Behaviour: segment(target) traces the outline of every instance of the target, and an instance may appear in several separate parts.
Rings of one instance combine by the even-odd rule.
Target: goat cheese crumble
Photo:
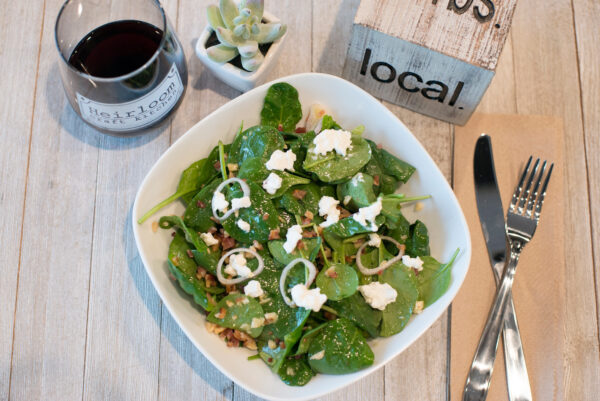
[[[285,152],[280,150],[276,150],[271,154],[270,158],[266,164],[267,170],[278,170],[282,171],[285,170],[294,171],[293,165],[296,160],[296,156],[291,149]]]
[[[245,285],[244,290],[245,295],[256,298],[261,296],[265,293],[264,292],[261,287],[261,283],[256,280],[251,280]]]
[[[325,155],[329,152],[335,150],[339,155],[346,156],[347,150],[351,148],[351,132],[342,130],[325,129],[312,140],[315,145],[313,152],[317,154]]]
[[[248,268],[246,259],[242,253],[236,254],[230,256],[228,265],[225,267],[224,272],[234,277],[236,276],[245,277],[252,277],[253,275],[252,271]]]
[[[296,246],[298,241],[302,239],[302,229],[300,225],[294,225],[288,229],[286,236],[286,240],[283,246],[284,250],[288,253],[292,253]]]
[[[380,196],[377,201],[366,207],[359,208],[358,212],[354,213],[352,217],[363,226],[368,229],[372,231],[377,231],[378,228],[375,222],[376,217],[381,213],[382,207],[382,199]],[[370,224],[369,226],[367,223],[368,221]]]
[[[340,210],[337,209],[337,205],[339,204],[339,201],[332,197],[328,196],[323,196],[319,201],[319,215],[323,217],[327,216],[325,221],[319,225],[323,227],[327,227],[339,221],[340,214]]]
[[[231,200],[232,207],[234,210],[238,210],[244,208],[250,207],[251,205],[251,201],[249,197],[248,196],[244,196],[240,198],[235,198]]]
[[[212,234],[213,233],[201,233],[200,236],[207,246],[210,246],[215,245],[219,243],[217,239],[216,240]]]
[[[370,234],[369,237],[369,239],[367,243],[370,246],[379,248],[381,244],[381,239],[379,235],[377,234]]]
[[[316,312],[318,312],[322,306],[327,300],[327,296],[325,294],[321,294],[320,288],[308,289],[305,284],[297,284],[291,289],[291,293],[292,299],[295,305],[306,309],[310,309]]]
[[[396,290],[387,283],[372,282],[367,285],[363,285],[358,287],[359,290],[368,304],[375,309],[385,310],[386,306],[396,300],[398,294]]]
[[[424,262],[425,261],[421,260],[419,256],[413,258],[408,255],[403,255],[402,258],[402,262],[405,266],[416,269],[418,271],[419,271],[423,270],[423,266]]]
[[[243,231],[245,232],[249,232],[251,227],[249,223],[241,219],[238,219],[236,223],[239,228]]]
[[[266,192],[272,195],[275,194],[282,184],[282,178],[278,175],[274,173],[270,173],[268,177],[264,180],[262,185]]]
[[[229,202],[225,199],[225,195],[221,192],[218,191],[214,193],[212,200],[212,204],[214,208],[218,211],[225,211],[229,205]]]

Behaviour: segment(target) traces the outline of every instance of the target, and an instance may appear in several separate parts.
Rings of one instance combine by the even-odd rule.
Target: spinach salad
[[[196,161],[183,171],[176,192],[143,216],[140,223],[167,204],[179,198],[187,207],[183,216],[162,216],[157,227],[173,230],[167,261],[172,278],[206,313],[206,328],[224,340],[229,347],[244,347],[257,352],[248,360],[261,359],[288,385],[303,386],[317,373],[344,375],[373,365],[374,355],[367,341],[372,338],[391,336],[403,330],[411,316],[437,300],[448,288],[456,252],[448,263],[441,263],[431,257],[427,227],[420,221],[409,222],[402,214],[402,204],[423,200],[429,196],[408,197],[395,191],[414,174],[415,168],[363,136],[364,126],[347,131],[318,105],[312,105],[305,121],[296,89],[285,82],[270,86],[265,98],[259,125],[239,130],[231,144],[218,144],[206,158]]]

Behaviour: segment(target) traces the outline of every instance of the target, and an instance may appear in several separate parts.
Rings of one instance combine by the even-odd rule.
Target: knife
[[[474,158],[474,175],[476,202],[489,257],[495,279],[497,284],[503,273],[507,252],[507,245],[504,212],[497,183],[493,159],[491,140],[488,135],[482,134],[476,144]],[[504,352],[508,391],[510,401],[532,401],[532,396],[514,306],[511,295],[504,320],[503,335]],[[465,386],[464,398],[473,399],[466,396],[473,390],[482,391],[486,396],[490,382],[483,380],[476,384],[476,380],[468,380]]]

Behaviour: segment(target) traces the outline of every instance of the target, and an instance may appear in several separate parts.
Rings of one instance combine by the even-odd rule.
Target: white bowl
[[[456,249],[460,247],[460,252],[452,268],[452,278],[449,289],[442,297],[419,314],[414,316],[402,332],[391,337],[369,341],[375,355],[374,364],[367,369],[348,375],[317,375],[305,387],[290,387],[285,384],[261,361],[247,361],[250,351],[239,348],[228,348],[217,336],[206,331],[203,316],[189,299],[169,277],[166,259],[171,235],[165,229],[153,234],[150,223],[157,220],[160,215],[183,213],[184,207],[178,202],[167,207],[140,226],[136,220],[155,204],[175,191],[181,172],[191,163],[206,156],[219,139],[230,143],[243,120],[245,128],[259,123],[264,97],[270,84],[263,85],[229,102],[196,124],[161,156],[145,178],[137,194],[132,213],[135,238],[142,260],[155,287],[171,314],[198,350],[229,378],[255,395],[271,400],[305,400],[317,398],[355,382],[381,367],[408,347],[434,323],[446,309],[457,293],[467,273],[471,255],[470,236],[464,216],[452,189],[428,153],[402,122],[376,99],[358,87],[340,78],[325,74],[305,73],[279,79],[297,88],[304,111],[315,102],[326,105],[338,122],[345,127],[366,126],[364,136],[382,144],[387,150],[415,166],[417,170],[409,182],[402,187],[402,192],[410,195],[431,194],[433,198],[424,202],[426,207],[416,214],[411,206],[403,210],[410,222],[417,218],[425,222],[429,230],[432,255],[441,261],[447,261]]]
[[[212,32],[212,28],[208,24],[199,37],[196,43],[195,50],[197,56],[208,69],[218,78],[230,86],[240,91],[245,92],[252,89],[258,85],[264,83],[269,73],[272,69],[280,53],[281,46],[287,36],[287,32],[279,39],[271,44],[266,54],[263,62],[256,71],[250,72],[239,68],[229,63],[219,63],[211,60],[208,56],[205,44],[209,38]],[[278,22],[279,20],[271,14],[265,11],[263,15],[264,22]]]

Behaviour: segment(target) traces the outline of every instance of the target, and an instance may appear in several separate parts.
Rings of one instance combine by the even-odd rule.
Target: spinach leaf
[[[332,374],[343,374],[355,372],[372,365],[375,356],[359,330],[351,321],[344,318],[339,318],[326,324],[324,328],[320,330],[315,339],[310,343],[308,354],[310,367],[315,371],[319,373]]]
[[[406,218],[401,214],[399,214],[396,221],[394,223],[395,227],[392,228],[388,234],[390,236],[395,239],[402,244],[407,244],[407,242],[410,242],[410,224]]]
[[[211,274],[216,275],[216,267],[220,258],[220,251],[211,251],[200,237],[198,233],[188,228],[180,217],[176,216],[163,216],[159,221],[159,226],[164,229],[175,227],[177,227],[184,233],[186,241],[195,247],[191,251],[197,264],[208,270]],[[221,291],[216,292],[215,288],[207,292],[217,293],[221,293],[223,289],[219,288]]]
[[[428,232],[427,228],[424,223],[418,220],[410,226],[410,230],[409,239],[406,243],[406,253],[412,257],[421,256],[426,256],[430,255],[429,239]]]
[[[348,297],[357,292],[359,279],[357,273],[351,266],[344,264],[333,264],[329,267],[323,268],[316,278],[316,285],[321,289],[321,293],[325,294],[328,299],[335,301]]]
[[[318,204],[322,195],[320,187],[313,183],[303,185],[299,185],[293,188],[287,189],[276,202],[279,207],[284,209],[294,215],[302,216],[305,215],[306,211],[310,211],[314,216],[313,221],[318,224],[324,220],[318,215],[319,209]],[[293,195],[297,190],[304,194],[302,198]]]
[[[368,174],[359,172],[349,180],[337,186],[337,195],[338,199],[343,200],[349,195],[350,200],[344,207],[352,211],[357,211],[359,208],[368,206],[377,200],[377,198],[373,190],[373,178]]]
[[[240,330],[255,338],[259,336],[263,331],[264,315],[263,309],[256,299],[241,294],[229,294],[219,301],[215,308],[207,317],[207,321],[217,324],[222,327]],[[262,323],[260,325],[256,324],[252,325],[253,321]]]
[[[311,311],[303,308],[290,308],[283,300],[279,293],[269,293],[269,301],[263,304],[263,308],[266,313],[273,312],[277,313],[277,321],[265,327],[265,329],[262,334],[258,339],[257,343],[259,350],[259,354],[268,366],[275,372],[279,372],[282,365],[285,359],[290,353],[293,347],[300,338],[302,334],[302,329]]]
[[[315,374],[310,367],[304,358],[299,359],[293,358],[287,358],[283,363],[278,373],[282,381],[287,384],[293,386],[303,386],[308,383]]]
[[[226,231],[235,239],[240,242],[248,244],[256,240],[260,242],[266,242],[269,237],[270,231],[277,229],[279,222],[277,210],[263,189],[255,183],[248,181],[247,183],[250,189],[250,193],[251,207],[240,209],[238,217],[233,214],[229,217],[221,222]],[[227,193],[226,197],[231,203],[231,199],[242,197],[243,193],[239,185],[231,186]],[[240,219],[250,224],[250,230],[247,232],[238,227],[237,222]]]
[[[343,128],[338,124],[338,123],[333,120],[332,116],[328,115],[324,115],[322,118],[321,131],[323,131],[327,129],[332,129],[339,130]]]
[[[455,260],[459,250],[457,249],[447,264],[442,264],[433,258],[434,257],[426,256],[422,257],[423,262],[423,269],[416,277],[417,287],[419,294],[419,300],[424,301],[424,306],[426,307],[430,305],[442,296],[447,290],[450,284],[451,278],[451,267]]]
[[[177,191],[178,192],[186,187],[190,189],[186,194],[181,196],[182,200],[188,205],[199,190],[214,177],[218,175],[219,171],[219,167],[215,167],[215,163],[219,161],[219,150],[217,145],[211,151],[201,166],[195,166],[198,171],[190,170],[193,165],[183,172]],[[226,153],[229,149],[229,145],[225,145],[224,149]]]
[[[390,336],[399,332],[405,327],[409,320],[418,297],[418,292],[416,287],[414,274],[411,269],[399,263],[397,263],[383,271],[379,281],[383,283],[387,283],[397,291],[397,299],[392,303],[387,305],[385,309],[382,313],[382,319],[380,331],[380,335],[384,337]]]
[[[201,189],[192,200],[186,209],[183,219],[187,226],[199,232],[205,232],[216,225],[211,219],[213,215],[212,210],[212,198],[215,190],[222,181],[219,177]]]
[[[292,86],[284,82],[274,84],[269,88],[265,97],[263,108],[261,112],[261,124],[277,128],[280,124],[284,132],[294,132],[296,125],[302,117],[302,109],[298,97],[298,91]]]
[[[197,267],[194,261],[189,257],[187,253],[190,248],[183,235],[178,232],[176,232],[174,237],[169,246],[168,259],[169,270],[177,280],[182,289],[188,294],[193,296],[195,302],[209,312],[215,306],[209,300],[206,294],[206,288],[204,283],[196,277],[196,273]]]
[[[382,312],[379,310],[373,309],[365,300],[362,295],[358,293],[354,293],[353,295],[347,298],[337,301],[328,302],[330,306],[338,312],[339,316],[350,320],[356,325],[367,332],[372,337],[378,337],[378,328],[382,318]],[[300,345],[302,345],[302,339]]]
[[[342,238],[348,238],[358,234],[366,233],[370,233],[374,232],[369,227],[367,228],[350,216],[342,219],[335,223],[325,228],[324,231],[335,235]],[[379,226],[385,222],[385,217],[381,215],[378,215],[375,220],[376,225]]]
[[[398,186],[398,180],[392,176],[385,173],[381,158],[376,144],[370,140],[366,140],[368,143],[371,150],[372,156],[369,162],[365,166],[362,171],[367,174],[378,180],[378,185],[374,184],[373,189],[376,195],[383,194],[390,194],[395,192]]]
[[[371,157],[371,150],[367,142],[361,137],[357,135],[352,135],[351,140],[351,148],[347,150],[345,157],[334,151],[329,152],[325,155],[322,155],[314,153],[315,146],[312,142],[302,166],[305,170],[316,174],[321,181],[332,183],[339,182],[352,176],[360,170],[367,164]]]
[[[297,185],[310,183],[310,179],[306,178],[284,171],[270,171],[267,169],[263,160],[257,157],[252,157],[245,160],[240,167],[238,178],[250,180],[261,186],[264,180],[272,173],[277,174],[282,180],[281,187],[273,194],[266,194],[270,198],[275,198],[279,197],[290,188]]]
[[[266,163],[269,159],[272,153],[276,150],[283,150],[285,145],[283,137],[277,129],[272,127],[259,125],[251,127],[237,135],[230,147],[228,163],[243,163],[247,158],[256,157],[262,160]]]
[[[307,353],[310,345],[312,341],[318,333],[327,323],[323,323],[310,330],[306,331],[298,343],[298,347],[296,353],[294,354],[295,356]]]
[[[274,258],[281,264],[286,265],[297,258],[303,257],[303,253],[310,261],[314,261],[318,253],[321,242],[320,236],[315,238],[305,238],[301,240],[303,251],[301,252],[297,246],[290,254],[283,248],[284,240],[275,240],[269,241],[268,246],[269,250]]]

